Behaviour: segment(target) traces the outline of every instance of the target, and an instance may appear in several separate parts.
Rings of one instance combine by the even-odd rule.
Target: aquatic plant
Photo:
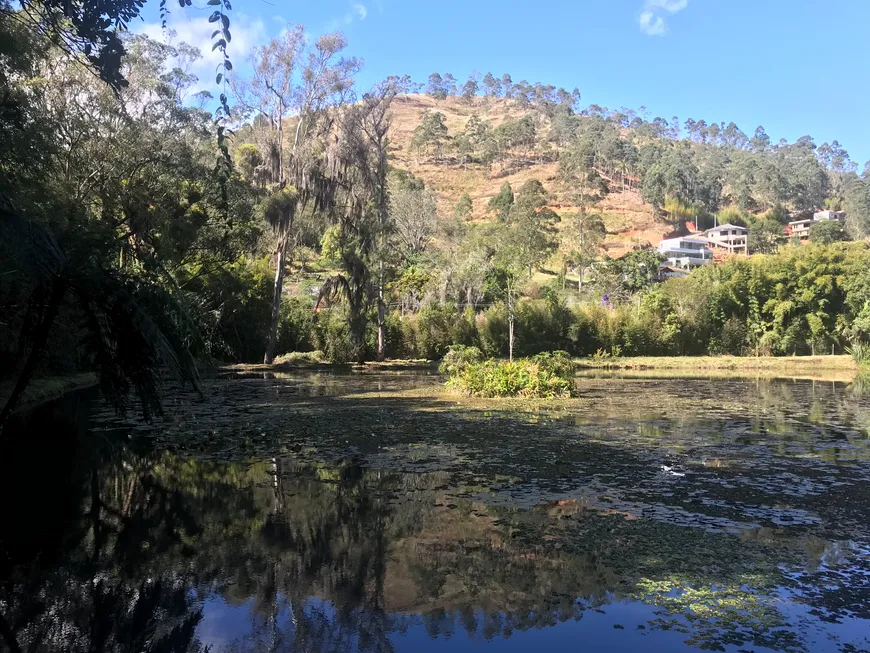
[[[480,363],[483,359],[483,354],[479,348],[472,346],[454,345],[449,348],[447,353],[443,358],[438,369],[440,374],[448,376],[452,376],[462,373],[470,364]]]
[[[553,354],[544,354],[528,359],[519,359],[512,361],[489,360],[466,365],[462,370],[452,374],[447,383],[449,387],[475,397],[567,398],[576,395],[576,388],[573,379],[573,364],[563,351]]]

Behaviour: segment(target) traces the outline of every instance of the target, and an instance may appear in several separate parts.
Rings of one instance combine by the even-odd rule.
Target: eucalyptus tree
[[[579,292],[582,293],[584,280],[586,273],[592,264],[599,259],[602,253],[604,239],[606,235],[606,229],[601,215],[581,209],[571,217],[570,222],[572,229],[568,232],[568,243],[570,248],[569,261],[577,270],[579,276],[578,287]]]
[[[324,299],[334,301],[342,298],[347,304],[352,356],[361,363],[365,356],[365,332],[368,320],[367,313],[374,299],[378,313],[378,358],[383,359],[386,345],[385,336],[386,310],[385,300],[386,270],[385,259],[388,254],[390,232],[387,151],[391,104],[397,94],[405,87],[402,80],[391,78],[377,85],[356,104],[344,107],[337,117],[335,135],[330,141],[326,154],[327,172],[324,183],[332,192],[326,207],[338,227],[336,250],[342,272],[327,280],[321,288],[318,304]]]
[[[252,55],[253,76],[248,80],[234,76],[231,82],[239,102],[250,115],[259,114],[268,118],[270,128],[265,175],[270,180],[269,193],[258,211],[271,227],[275,236],[274,254],[276,267],[272,303],[272,314],[263,363],[271,364],[275,355],[288,250],[296,216],[307,208],[311,200],[320,201],[324,191],[329,192],[329,186],[321,183],[323,141],[327,139],[334,123],[333,113],[353,98],[353,80],[360,67],[358,59],[340,56],[347,44],[343,35],[338,32],[321,36],[313,44],[307,43],[303,26],[294,26],[266,45],[255,49]],[[288,157],[284,143],[284,122],[291,113],[295,120],[294,136]]]

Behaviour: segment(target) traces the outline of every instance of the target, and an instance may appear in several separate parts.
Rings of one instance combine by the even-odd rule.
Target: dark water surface
[[[437,378],[415,372],[345,375],[311,374],[223,379],[206,382],[203,396],[173,392],[165,420],[149,425],[119,419],[102,404],[77,394],[20,420],[13,443],[0,451],[0,481],[4,510],[0,531],[0,650],[43,651],[591,651],[682,650],[766,651],[870,651],[870,400],[844,384],[730,379],[582,379],[582,399],[533,406],[507,402],[459,402],[439,391]]]

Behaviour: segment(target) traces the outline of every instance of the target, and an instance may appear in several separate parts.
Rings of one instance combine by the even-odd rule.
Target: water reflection
[[[44,414],[25,428],[56,435],[50,442],[24,438],[0,461],[3,496],[16,498],[0,533],[0,634],[7,649],[29,651],[384,651],[432,648],[567,648],[668,649],[688,644],[714,650],[732,647],[797,651],[866,648],[870,610],[866,465],[862,447],[852,443],[848,455],[821,456],[831,442],[861,437],[834,415],[855,414],[842,389],[818,397],[822,426],[789,406],[813,396],[809,386],[759,393],[758,405],[786,396],[777,413],[700,410],[698,403],[674,416],[683,389],[671,386],[652,412],[599,386],[607,405],[531,416],[490,410],[459,416],[401,398],[362,403],[351,397],[376,387],[332,385],[322,405],[319,392],[254,380],[213,392],[210,411],[223,417],[203,420],[203,404],[186,404],[177,423],[190,430],[187,442],[171,432],[129,439],[78,422],[75,431]],[[288,407],[342,425],[318,428],[320,447],[304,430],[268,456],[245,454],[210,431],[215,423],[251,410],[251,399],[265,417],[275,417]],[[239,405],[228,402],[231,387],[247,401]],[[356,416],[357,432],[343,416],[345,411]],[[245,438],[245,423],[231,434]]]

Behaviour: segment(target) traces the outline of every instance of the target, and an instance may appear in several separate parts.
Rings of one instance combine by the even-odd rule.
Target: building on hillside
[[[657,281],[664,281],[670,278],[682,278],[686,276],[691,272],[689,270],[678,268],[667,265],[659,265],[657,273]]]
[[[704,234],[708,242],[708,246],[729,251],[727,252],[748,254],[748,228],[730,224],[726,224],[707,230]]]
[[[814,219],[804,219],[791,222],[784,228],[788,237],[797,238],[801,241],[808,241],[810,229],[814,223]]]
[[[840,211],[822,210],[814,213],[813,218],[814,221],[834,221],[845,222],[846,215],[846,211]]]
[[[662,240],[659,245],[658,250],[667,260],[668,265],[674,268],[687,269],[713,262],[713,252],[709,248],[707,239],[695,236],[686,236]]]

